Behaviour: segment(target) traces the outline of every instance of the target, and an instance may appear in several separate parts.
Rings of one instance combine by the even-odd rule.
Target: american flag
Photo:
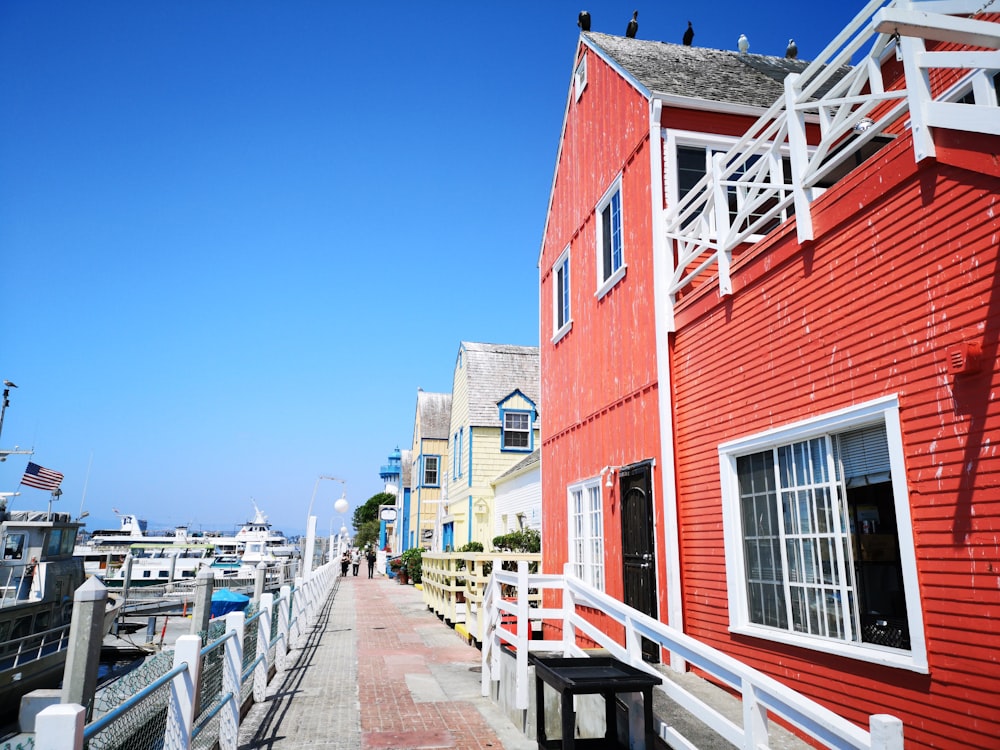
[[[21,484],[27,486],[44,490],[55,491],[59,486],[64,477],[63,474],[43,467],[34,463],[29,462],[21,480]]]

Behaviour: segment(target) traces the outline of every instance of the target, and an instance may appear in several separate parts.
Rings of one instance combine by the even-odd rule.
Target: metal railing
[[[1000,65],[1000,24],[976,18],[961,18],[956,14],[975,15],[994,3],[981,0],[871,0],[856,17],[802,72],[785,78],[785,93],[727,152],[716,154],[707,175],[665,213],[665,232],[674,263],[667,289],[670,299],[668,327],[673,330],[672,312],[682,295],[717,277],[721,296],[732,294],[730,271],[734,251],[756,243],[794,213],[799,242],[813,239],[811,203],[855,164],[868,157],[889,140],[909,131],[916,161],[935,155],[934,127],[998,135],[1000,127],[995,75]],[[940,47],[928,51],[925,39],[941,43]],[[819,140],[808,130],[818,125]],[[989,47],[989,51],[973,50],[969,47]]]
[[[10,669],[42,658],[51,654],[60,652],[68,648],[70,625],[65,625],[38,633],[35,633],[5,642],[0,649],[0,669]]]
[[[283,585],[278,596],[263,593],[258,610],[248,618],[242,611],[224,615],[224,630],[205,645],[199,635],[180,636],[175,644],[172,668],[93,721],[85,725],[85,709],[77,704],[61,704],[44,709],[37,718],[35,741],[38,746],[82,750],[85,746],[94,750],[163,747],[236,749],[241,710],[248,701],[264,702],[268,681],[288,670],[288,650],[300,644],[337,578],[333,564],[316,569],[307,579],[296,579],[294,586]]]
[[[580,642],[595,644],[620,661],[658,676],[656,669],[642,660],[642,643],[645,638],[676,655],[742,700],[742,723],[733,722],[696,695],[671,680],[656,688],[736,747],[768,748],[768,719],[776,718],[814,739],[820,746],[861,750],[903,750],[901,720],[885,715],[871,715],[869,732],[761,672],[630,607],[572,576],[572,565],[567,563],[563,575],[529,574],[527,563],[521,562],[516,573],[495,566],[483,600],[486,633],[482,645],[482,695],[490,695],[491,682],[500,680],[502,646],[514,647],[514,707],[524,710],[529,707],[528,656],[531,651],[559,652],[568,657],[589,656]],[[546,621],[562,632],[559,640],[544,640],[530,637],[529,621]],[[545,590],[558,593],[559,607],[530,607],[529,594]],[[695,746],[674,727],[665,727],[662,737],[674,746],[691,747]],[[584,615],[600,611],[604,629]]]

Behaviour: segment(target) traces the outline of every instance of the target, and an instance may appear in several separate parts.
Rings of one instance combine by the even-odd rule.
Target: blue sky
[[[394,446],[410,447],[417,388],[447,392],[460,340],[532,345],[538,344],[537,260],[582,6],[591,10],[594,31],[622,34],[634,8],[639,8],[639,38],[676,42],[691,19],[696,45],[732,49],[746,32],[753,52],[780,55],[794,36],[803,58],[813,58],[862,7],[862,3],[717,2],[701,4],[597,2],[415,3],[255,2],[63,2],[0,0],[0,378],[15,382],[0,443],[35,448],[34,462],[65,473],[61,510],[90,512],[89,528],[114,521],[111,508],[138,513],[158,528],[186,522],[205,529],[229,529],[252,514],[251,497],[287,533],[301,532],[317,475],[342,477],[352,509],[383,488],[377,472]],[[320,530],[341,520],[331,508],[343,485],[322,481],[315,501]],[[0,491],[14,491],[27,460],[16,455],[0,466]],[[44,507],[48,493],[25,487],[12,507]]]

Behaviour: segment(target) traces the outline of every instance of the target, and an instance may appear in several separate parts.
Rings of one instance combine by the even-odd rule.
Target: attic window
[[[581,59],[576,68],[574,74],[574,79],[575,99],[578,101],[587,85],[587,57],[585,54]]]

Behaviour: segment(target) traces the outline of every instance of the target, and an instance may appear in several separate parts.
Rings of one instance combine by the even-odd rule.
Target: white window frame
[[[572,328],[571,280],[570,271],[570,250],[568,246],[559,257],[552,268],[552,322],[553,328],[552,343],[556,343],[566,335]],[[560,313],[564,317],[560,325]]]
[[[923,622],[899,417],[898,396],[892,395],[733,441],[721,444],[718,449],[719,456],[730,624],[730,632],[778,642],[882,665],[926,673],[928,668]],[[909,652],[858,642],[851,642],[759,625],[750,621],[748,610],[740,494],[737,473],[737,458],[746,455],[828,434],[834,434],[881,422],[885,425],[908,623],[911,645]]]
[[[567,536],[569,555],[569,561],[572,565],[576,576],[600,591],[605,591],[605,566],[603,498],[601,478],[599,476],[567,486]]]
[[[533,426],[532,411],[524,409],[501,409],[501,439],[500,443],[501,451],[506,452],[529,452],[533,451]],[[524,430],[509,428],[507,422],[508,416],[524,416],[527,426]],[[526,445],[522,446],[508,446],[506,442],[508,434],[524,434],[527,439]]]
[[[440,455],[432,454],[430,455],[424,455],[422,458],[421,486],[428,487],[441,487],[441,464]],[[437,481],[433,483],[427,481],[428,477],[428,461],[432,459],[435,463],[435,469]]]
[[[598,287],[595,296],[599,299],[609,292],[626,275],[625,242],[624,244],[625,230],[624,207],[622,191],[622,178],[619,174],[598,203],[595,210],[596,256],[597,280]],[[618,200],[618,213],[619,261],[617,267],[613,267],[614,261],[612,256],[612,268],[605,268],[604,259],[604,246],[605,240],[602,216],[604,210],[611,205],[616,196]]]
[[[574,85],[575,101],[579,101],[583,92],[587,85],[587,54],[585,53],[576,67],[574,71]]]

